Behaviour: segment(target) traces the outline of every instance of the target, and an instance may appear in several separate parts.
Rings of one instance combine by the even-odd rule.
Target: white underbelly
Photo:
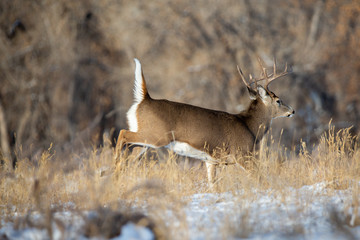
[[[203,151],[199,150],[184,142],[174,141],[163,147],[165,147],[179,155],[183,156],[190,157],[205,161],[212,162],[215,160],[207,153]],[[148,147],[153,148],[158,148],[155,146],[150,144],[140,143],[132,143],[132,144],[140,146]]]
[[[213,159],[210,155],[205,152],[194,148],[185,142],[174,141],[164,147],[168,148],[172,151],[173,151],[179,155],[190,157],[206,161],[213,161]]]

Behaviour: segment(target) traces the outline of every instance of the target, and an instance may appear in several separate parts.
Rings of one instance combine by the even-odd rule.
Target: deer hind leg
[[[119,134],[117,142],[115,148],[115,152],[114,156],[115,154],[114,160],[115,158],[115,162],[118,162],[120,158],[122,149],[124,148],[122,147],[126,144],[125,141],[124,134],[126,130],[121,130]]]
[[[120,131],[120,132],[117,143],[115,149],[115,161],[117,162],[119,159],[121,155],[122,150],[126,144],[132,143],[133,144],[143,145],[144,146],[156,148],[161,147],[166,145],[170,142],[166,136],[162,138],[158,139],[148,134],[143,134],[139,132],[132,132],[124,129]],[[149,137],[144,137],[144,135],[148,136]]]

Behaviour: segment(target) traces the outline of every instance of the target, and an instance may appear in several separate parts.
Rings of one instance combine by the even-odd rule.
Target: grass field
[[[329,130],[321,138],[318,146],[308,147],[300,142],[301,149],[298,154],[293,150],[287,150],[269,138],[268,142],[255,155],[246,157],[244,161],[245,171],[237,165],[218,167],[219,180],[214,190],[207,186],[206,171],[202,164],[184,165],[184,161],[171,153],[166,154],[154,153],[138,159],[136,154],[125,154],[117,164],[113,159],[113,149],[109,146],[60,159],[52,146],[37,159],[21,159],[15,171],[7,161],[2,165],[0,189],[1,222],[0,235],[2,239],[72,239],[93,237],[112,238],[130,232],[135,239],[150,239],[154,236],[159,239],[188,239],[249,238],[286,239],[290,237],[355,239],[360,236],[360,216],[359,212],[360,186],[360,152],[357,139],[349,134],[349,129],[336,130],[329,125]]]

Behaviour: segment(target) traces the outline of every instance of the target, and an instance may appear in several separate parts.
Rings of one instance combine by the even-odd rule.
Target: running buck
[[[272,119],[280,117],[290,117],[295,113],[293,109],[282,102],[268,87],[271,82],[278,78],[288,74],[286,65],[284,72],[277,74],[276,69],[276,62],[274,62],[273,73],[268,75],[260,60],[259,61],[262,71],[262,77],[254,80],[250,74],[250,83],[246,80],[240,68],[237,69],[250,94],[251,102],[248,108],[238,114],[232,114],[225,112],[212,110],[186,104],[164,100],[159,100],[151,98],[147,90],[146,84],[139,60],[134,59],[136,65],[135,72],[134,102],[127,114],[129,130],[121,130],[117,142],[114,159],[118,159],[125,144],[133,144],[155,148],[166,147],[180,155],[198,158],[206,162],[208,180],[211,186],[214,182],[217,165],[223,161],[223,155],[227,158],[237,156],[253,150],[255,145],[260,141],[270,126]],[[262,86],[256,83],[265,80],[266,84]]]

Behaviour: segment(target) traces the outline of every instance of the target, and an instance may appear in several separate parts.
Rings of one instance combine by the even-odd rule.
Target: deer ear
[[[248,87],[247,87],[250,97],[251,100],[255,100],[256,99],[257,93],[256,91]]]
[[[269,95],[264,87],[260,86],[258,86],[257,89],[257,91],[260,97],[264,100],[266,100],[269,96]]]

